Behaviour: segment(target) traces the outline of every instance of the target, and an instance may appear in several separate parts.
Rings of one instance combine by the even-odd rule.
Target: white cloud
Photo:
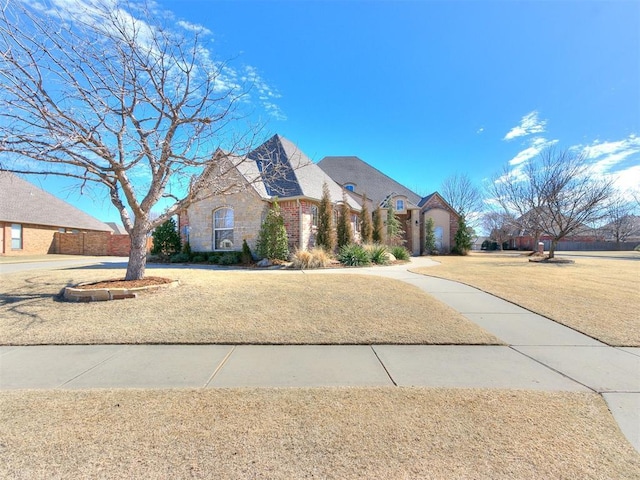
[[[533,111],[522,117],[520,124],[510,130],[502,140],[511,140],[515,138],[532,134],[543,133],[545,130],[546,120],[539,120],[537,111]]]
[[[640,193],[640,165],[635,165],[615,172],[610,174],[615,187],[621,194],[625,198],[630,201],[633,199],[632,194],[635,192]]]
[[[268,114],[277,120],[286,120],[287,118],[278,105],[273,101],[282,97],[280,94],[266,83],[259,74],[256,68],[251,66],[246,66],[243,81],[249,82],[258,94],[258,98]]]
[[[165,18],[187,32],[209,35],[213,33],[205,27],[185,20],[176,20],[172,11],[162,9],[152,0],[148,4],[139,5],[134,2],[129,4],[130,11],[123,10],[115,0],[51,0],[47,2],[40,0],[19,0],[35,9],[66,22],[78,22],[93,26],[111,34],[118,35],[118,30],[104,20],[105,11],[117,18],[121,28],[135,30],[135,38],[139,45],[153,54],[155,48],[152,41],[154,27],[144,20],[145,5],[149,7],[153,15]],[[245,86],[241,83],[248,83],[250,90],[255,88],[258,92],[258,100],[268,115],[280,120],[286,120],[286,116],[275,102],[281,95],[261,78],[255,67],[247,66],[241,74],[225,62],[214,61],[212,51],[199,44],[197,52],[204,67],[215,73],[214,92],[225,93],[231,90],[242,96],[244,101],[251,102],[251,93],[244,95]]]
[[[633,134],[625,139],[619,141],[605,142],[601,142],[597,141],[590,145],[583,148],[582,152],[587,159],[593,160],[592,167],[595,173],[605,173],[617,165],[627,160],[630,156],[635,155],[640,153],[640,137]]]
[[[476,133],[479,134],[483,132],[484,132],[484,127],[480,127],[477,131]]]
[[[558,143],[558,140],[548,140],[542,137],[534,137],[531,141],[528,147],[521,151],[514,157],[509,161],[509,165],[515,166],[520,165],[525,163],[529,160],[537,156],[540,152],[546,148]]]
[[[616,189],[625,197],[630,198],[631,192],[637,190],[640,183],[640,138],[635,133],[622,140],[604,142],[596,141],[581,149],[587,160],[592,161],[588,171],[595,177],[606,177],[612,179]],[[630,160],[636,160],[634,165],[628,166]]]
[[[200,34],[209,35],[213,32],[201,25],[194,24],[183,20],[179,20],[175,24],[188,31]]]

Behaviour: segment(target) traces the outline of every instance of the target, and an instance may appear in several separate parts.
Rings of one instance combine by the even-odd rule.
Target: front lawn
[[[602,398],[594,393],[408,388],[371,388],[159,390],[29,391],[0,392],[0,431],[2,459],[0,477],[16,479],[49,478],[258,478],[281,479],[308,478],[382,478],[565,479],[640,478],[640,456],[624,438]]]
[[[136,299],[86,303],[65,303],[54,298],[63,286],[124,276],[124,270],[92,267],[50,271],[35,271],[1,275],[0,287],[0,345],[59,344],[159,343],[304,344],[501,344],[499,340],[417,288],[399,281],[362,275],[308,275],[299,271],[275,272],[230,271],[181,268],[151,269],[147,274],[179,279],[180,287],[142,295]]]
[[[514,254],[486,254],[482,253],[463,257],[447,256],[433,258],[442,264],[434,267],[425,267],[412,270],[417,273],[458,281],[473,286],[524,307],[614,346],[640,346],[640,262],[639,258],[617,259],[572,257],[574,264],[550,264],[529,262],[527,256]],[[562,257],[561,251],[557,256]]]

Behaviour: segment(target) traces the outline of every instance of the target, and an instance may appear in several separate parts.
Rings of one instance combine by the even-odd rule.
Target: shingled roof
[[[83,230],[112,231],[109,226],[66,202],[43,190],[31,183],[9,172],[0,171],[0,221],[11,223],[29,224],[69,228]]]
[[[341,201],[343,197],[343,189],[327,173],[312,161],[290,141],[279,135],[275,135],[263,144],[247,155],[251,162],[239,168],[261,196],[266,199],[277,197],[282,199],[294,197],[305,197],[317,200],[321,200],[323,184],[326,182],[329,188],[330,197],[333,202]],[[347,194],[347,201],[352,209],[360,210],[360,204],[352,197]]]
[[[340,185],[353,184],[355,193],[364,194],[373,201],[374,205],[379,205],[391,195],[395,196],[400,195],[405,196],[410,203],[417,206],[421,201],[421,197],[417,194],[365,162],[356,156],[326,156],[318,164],[330,177]]]

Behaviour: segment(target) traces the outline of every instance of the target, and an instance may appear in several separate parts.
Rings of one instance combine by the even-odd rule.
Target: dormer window
[[[405,208],[404,200],[402,199],[397,199],[396,202],[396,210],[399,211],[403,211]]]
[[[350,183],[348,183],[344,185],[344,187],[345,189],[353,192],[355,189],[355,185]]]

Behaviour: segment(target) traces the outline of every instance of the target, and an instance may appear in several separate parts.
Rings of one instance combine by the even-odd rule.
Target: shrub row
[[[350,244],[342,247],[338,254],[338,260],[343,264],[349,266],[361,266],[373,264],[383,265],[389,263],[390,257],[390,253],[395,259],[405,261],[410,259],[410,253],[405,247],[399,246],[390,247],[390,251],[386,246],[377,244],[369,245]]]

